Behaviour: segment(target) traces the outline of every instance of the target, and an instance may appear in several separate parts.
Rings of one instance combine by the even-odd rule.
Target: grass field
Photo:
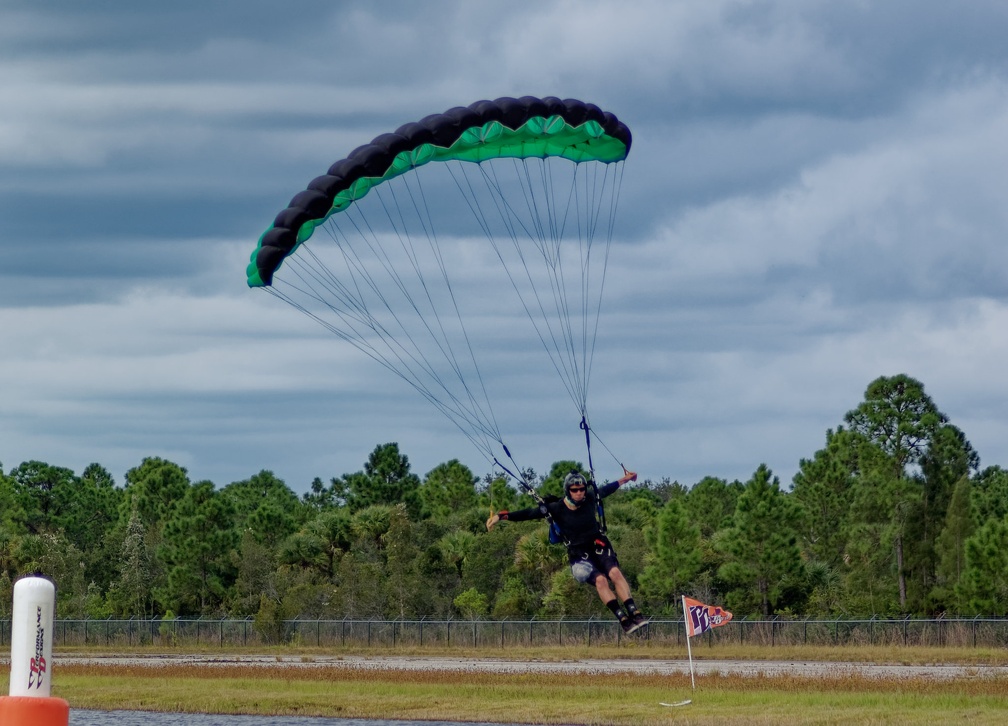
[[[697,676],[696,691],[691,690],[689,674],[565,673],[491,673],[464,669],[428,671],[339,667],[313,662],[322,653],[275,651],[276,665],[177,663],[151,665],[153,658],[127,666],[96,663],[57,665],[54,694],[67,699],[73,708],[118,709],[213,713],[558,724],[929,724],[964,722],[971,726],[1008,723],[1008,677],[985,674],[985,666],[1008,664],[1008,652],[934,649],[766,649],[736,647],[706,649],[694,658],[761,661],[834,661],[839,663],[962,664],[972,666],[961,678],[872,678],[840,666],[827,676],[714,674]],[[416,655],[467,658],[491,655],[533,661],[570,661],[588,658],[684,659],[685,653],[626,648],[611,652],[599,649],[540,649],[509,653],[423,652]],[[693,699],[689,705],[669,709],[659,704]],[[368,652],[372,655],[409,657],[401,651]]]

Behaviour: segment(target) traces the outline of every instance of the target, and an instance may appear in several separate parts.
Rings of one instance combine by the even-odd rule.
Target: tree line
[[[218,489],[212,481],[190,481],[185,468],[163,458],[147,458],[126,473],[122,487],[97,463],[81,472],[32,460],[0,474],[0,616],[9,615],[12,584],[21,573],[43,572],[57,582],[60,618],[251,617],[263,633],[280,632],[283,621],[296,618],[543,618],[607,616],[591,589],[577,584],[569,574],[563,547],[549,544],[543,522],[510,523],[487,532],[483,523],[490,511],[531,506],[533,501],[503,476],[478,476],[456,459],[441,464],[419,478],[396,443],[377,445],[360,471],[314,482],[301,497],[268,470]],[[984,468],[965,435],[941,413],[918,380],[899,374],[870,382],[863,401],[826,434],[824,447],[803,461],[787,490],[768,467],[760,464],[746,482],[707,477],[689,487],[667,479],[639,481],[606,500],[607,529],[639,602],[650,615],[676,617],[681,593],[724,604],[738,616],[853,617],[867,616],[1008,615],[1008,472],[997,465]],[[558,461],[547,474],[523,473],[544,494],[560,495],[563,477],[580,462]]]

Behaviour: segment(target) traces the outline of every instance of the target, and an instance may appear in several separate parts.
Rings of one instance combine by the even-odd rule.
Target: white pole
[[[689,656],[691,680],[693,690],[695,693],[695,681],[693,671],[692,657],[689,632],[689,625],[686,614],[685,596],[683,594],[682,599],[682,603],[684,614],[684,621],[686,628],[687,645]],[[688,705],[692,703],[691,699],[687,699],[676,703],[670,703],[660,702],[660,705],[670,707],[679,707]]]
[[[682,595],[682,606],[684,614],[684,622],[687,641],[688,654],[689,658],[690,670],[692,689],[695,693],[695,681],[691,650],[691,640],[689,632],[689,625],[687,609],[685,599],[685,595]]]
[[[12,618],[10,682],[9,695],[15,697],[48,698],[51,694],[51,673],[54,611],[55,607],[55,585],[45,577],[24,577],[16,582],[13,589],[13,609]]]

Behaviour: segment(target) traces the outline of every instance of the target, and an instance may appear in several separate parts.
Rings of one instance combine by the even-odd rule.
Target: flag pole
[[[681,595],[681,600],[684,616],[684,623],[686,635],[691,679],[692,690],[695,692],[695,683],[694,670],[692,661],[691,644],[691,639],[689,629],[688,612],[685,600],[685,595]]]
[[[695,691],[695,682],[693,672],[692,656],[690,642],[690,630],[684,594],[682,597],[682,603],[684,614],[684,621],[689,657],[691,681],[694,693]],[[670,703],[660,702],[660,706],[675,707],[685,706],[692,703],[692,699],[688,699],[675,703]]]

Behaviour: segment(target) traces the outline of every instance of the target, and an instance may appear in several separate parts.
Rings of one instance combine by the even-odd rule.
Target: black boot
[[[624,625],[624,631],[629,634],[643,627],[649,623],[649,619],[645,617],[637,607],[632,598],[625,600],[624,604],[630,623],[629,628]]]

